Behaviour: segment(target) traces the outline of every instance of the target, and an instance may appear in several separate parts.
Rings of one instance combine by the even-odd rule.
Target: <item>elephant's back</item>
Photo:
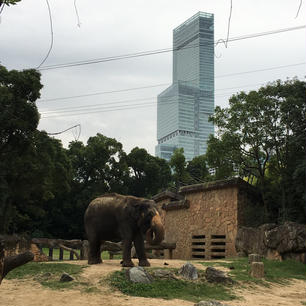
[[[108,194],[110,195],[106,195],[98,197],[91,201],[86,210],[84,217],[86,223],[86,219],[99,218],[109,216],[111,216],[115,214],[118,215],[122,209],[124,209],[125,204],[123,199],[122,196],[115,194]]]

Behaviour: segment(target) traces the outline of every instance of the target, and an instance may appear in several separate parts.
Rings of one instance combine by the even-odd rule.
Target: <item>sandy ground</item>
[[[0,306],[59,306],[94,305],[129,306],[127,305],[140,306],[159,306],[157,305],[178,306],[193,305],[195,303],[181,300],[167,300],[125,296],[118,291],[115,291],[99,281],[113,271],[120,270],[119,260],[105,260],[103,264],[90,266],[83,271],[81,278],[102,290],[98,293],[85,293],[78,290],[51,290],[43,287],[38,283],[34,281],[24,280],[8,280],[4,279],[0,287]],[[239,306],[293,306],[306,305],[306,281],[294,280],[287,286],[275,285],[269,288],[263,287],[254,287],[247,289],[238,289],[236,293],[242,298],[235,300],[228,302],[224,302],[224,304]],[[168,268],[180,268],[185,261],[178,260],[167,260]],[[165,260],[150,260],[152,267],[164,267]],[[206,269],[202,265],[193,263],[199,269]],[[79,261],[74,264],[86,264],[86,262]]]

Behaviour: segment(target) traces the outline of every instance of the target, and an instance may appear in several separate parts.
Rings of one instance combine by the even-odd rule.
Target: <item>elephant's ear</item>
[[[141,217],[142,214],[144,214],[144,204],[139,201],[132,199],[128,202],[126,207],[129,218],[134,221],[138,221]]]

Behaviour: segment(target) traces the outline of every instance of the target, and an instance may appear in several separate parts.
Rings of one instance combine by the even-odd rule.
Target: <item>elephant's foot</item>
[[[139,260],[139,266],[144,266],[149,267],[150,265],[149,261],[146,259],[141,259],[143,260]]]
[[[130,260],[131,261],[122,261],[121,265],[122,263],[122,267],[134,267],[134,263]]]
[[[90,258],[92,259],[88,259],[88,264],[90,265],[95,264],[99,264],[103,262],[101,258]]]

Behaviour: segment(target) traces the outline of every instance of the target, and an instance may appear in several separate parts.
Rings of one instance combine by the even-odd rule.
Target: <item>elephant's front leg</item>
[[[144,240],[143,236],[139,233],[135,236],[134,243],[135,247],[138,259],[139,259],[139,266],[150,266],[150,265],[149,261],[148,261],[146,256],[144,244]]]
[[[122,266],[125,267],[133,267],[134,265],[131,259],[131,255],[132,239],[130,238],[123,240],[123,257]]]

